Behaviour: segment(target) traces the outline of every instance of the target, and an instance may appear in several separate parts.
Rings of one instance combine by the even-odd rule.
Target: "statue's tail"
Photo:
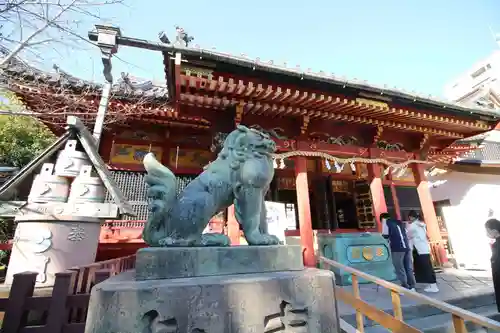
[[[143,163],[147,173],[145,180],[149,187],[147,197],[148,197],[150,213],[143,231],[143,238],[146,243],[151,246],[157,246],[159,239],[166,237],[165,224],[169,222],[165,220],[168,218],[169,212],[176,200],[176,177],[169,169],[156,160],[152,153],[148,153],[144,158]]]

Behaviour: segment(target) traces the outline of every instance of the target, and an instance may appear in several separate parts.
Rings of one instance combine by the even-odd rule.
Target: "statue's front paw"
[[[245,235],[248,245],[276,245],[280,244],[280,242],[279,238],[273,235],[268,234],[254,233],[256,234],[248,235],[250,236]]]
[[[170,237],[166,237],[161,239],[158,241],[159,246],[163,247],[172,246],[175,244],[175,240],[172,238]]]
[[[164,247],[185,247],[194,246],[196,242],[195,241],[195,240],[179,238],[167,237],[163,238],[158,241],[159,246]]]
[[[218,233],[205,233],[207,234],[202,234],[201,239],[201,245],[204,246],[230,246],[230,238],[225,235]]]

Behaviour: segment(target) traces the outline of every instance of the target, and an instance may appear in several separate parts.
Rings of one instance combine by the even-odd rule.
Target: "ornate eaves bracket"
[[[421,140],[419,144],[419,155],[420,159],[425,160],[427,159],[428,154],[430,147],[430,143],[431,135],[428,133],[424,133]]]
[[[302,135],[306,134],[309,125],[310,119],[311,118],[307,115],[304,115],[302,119],[301,132]]]
[[[426,133],[424,133],[419,145],[419,150],[425,149],[426,144],[427,146],[430,140],[430,134]]]
[[[376,145],[377,143],[382,137],[384,130],[385,129],[381,126],[377,126],[375,136],[374,134],[373,141],[373,145]]]
[[[110,26],[96,25],[96,29],[98,34],[97,45],[101,51],[102,62],[104,67],[103,74],[108,84],[113,82],[112,72],[111,74],[112,67],[111,58],[113,54],[117,53],[118,49],[117,37],[121,37],[121,31],[119,28]]]
[[[241,102],[236,105],[235,119],[234,117],[235,126],[237,126],[241,123],[244,111],[244,102]]]

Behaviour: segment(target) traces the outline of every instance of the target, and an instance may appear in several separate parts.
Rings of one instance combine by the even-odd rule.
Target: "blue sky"
[[[497,46],[489,30],[489,26],[500,33],[500,0],[494,0],[371,0],[329,0],[290,1],[274,0],[234,1],[222,0],[214,1],[200,0],[182,1],[148,0],[128,0],[128,7],[113,7],[102,13],[116,25],[120,26],[124,35],[157,41],[158,31],[165,30],[171,39],[175,37],[174,26],[179,25],[195,37],[194,44],[234,54],[245,53],[250,57],[282,63],[286,62],[291,68],[298,64],[305,69],[321,70],[339,75],[434,95],[441,95],[444,85],[479,60],[488,56]],[[151,51],[120,48],[118,55],[123,61],[113,60],[115,78],[122,72],[128,72],[132,75],[159,80],[163,79],[161,56]],[[55,59],[65,70],[82,77],[102,81],[99,53],[95,50],[84,54],[76,52],[73,56],[63,59]]]

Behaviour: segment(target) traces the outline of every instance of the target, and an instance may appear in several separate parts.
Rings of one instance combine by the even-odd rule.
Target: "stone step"
[[[451,315],[447,313],[435,315],[405,321],[409,324],[425,333],[451,333],[455,332],[451,319]],[[488,305],[490,306],[485,306],[469,309],[468,310],[477,314],[494,319],[498,316],[498,311],[496,305]],[[494,332],[479,326],[471,322],[466,321],[467,332],[471,333]],[[381,333],[390,332],[390,331],[380,326],[373,326],[371,327],[365,328],[365,333]]]
[[[444,301],[447,303],[470,311],[484,307],[492,306],[496,306],[495,299],[493,291],[489,291],[479,294],[462,297]],[[442,311],[433,307],[433,306],[425,304],[421,304],[419,305],[411,305],[403,307],[403,316],[406,321],[417,320],[432,316],[443,315],[449,315]],[[341,316],[348,324],[355,326],[356,324],[356,319],[355,314]],[[377,323],[365,317],[365,327],[377,326]],[[392,315],[393,315],[392,309],[385,309],[384,311]]]

